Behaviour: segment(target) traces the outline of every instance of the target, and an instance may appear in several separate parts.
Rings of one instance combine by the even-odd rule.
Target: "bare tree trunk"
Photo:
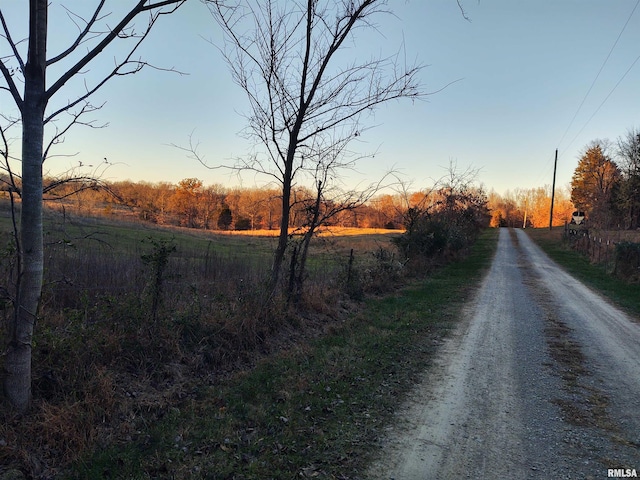
[[[10,336],[5,358],[5,368],[4,391],[9,402],[20,412],[28,409],[31,397],[31,364],[32,336],[42,288],[43,268],[42,183],[43,136],[44,130],[43,120],[46,103],[45,92],[46,47],[47,27],[47,0],[30,1],[29,41],[28,58],[25,68],[25,79],[24,101],[22,107],[22,196],[20,249],[19,253],[21,269],[19,276],[15,313],[11,321],[9,332]]]
[[[280,223],[280,232],[278,242],[274,256],[274,261],[272,269],[272,288],[276,287],[279,279],[285,254],[288,246],[288,233],[291,205],[291,191],[293,171],[293,165],[297,140],[298,125],[297,125],[292,134],[296,138],[292,138],[289,143],[289,148],[287,152],[286,160],[283,178],[282,201],[282,215]],[[300,118],[297,123],[301,124]]]
[[[309,222],[308,229],[303,238],[301,243],[299,261],[299,265],[295,283],[295,290],[293,294],[294,301],[298,302],[301,299],[304,279],[306,272],[306,264],[310,242],[314,235],[316,230],[320,225],[320,206],[322,198],[323,189],[323,185],[322,181],[317,181],[317,196],[313,207],[312,216]]]
[[[282,218],[280,224],[280,232],[278,240],[278,244],[275,250],[271,281],[274,288],[277,284],[279,279],[284,257],[288,244],[288,227],[290,208],[288,201],[290,197],[290,191],[283,188]]]

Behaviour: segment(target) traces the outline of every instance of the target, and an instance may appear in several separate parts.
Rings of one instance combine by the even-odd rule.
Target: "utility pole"
[[[556,149],[555,154],[554,170],[553,177],[552,189],[551,204],[550,211],[549,230],[552,230],[553,214],[554,203],[555,191],[556,173],[557,165],[558,153],[558,149]]]

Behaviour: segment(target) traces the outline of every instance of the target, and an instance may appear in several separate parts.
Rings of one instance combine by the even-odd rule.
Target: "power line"
[[[547,160],[543,167],[541,172],[536,179],[534,183],[535,185],[540,184],[540,183],[543,179],[547,178],[548,174],[552,171],[552,165],[554,161],[554,156],[550,155]]]
[[[632,63],[630,66],[615,85],[607,95],[598,107],[585,123],[569,144],[565,149],[565,151],[569,148],[582,132],[594,117],[600,110],[616,89],[635,65],[640,59],[640,54]]]
[[[558,147],[561,144],[583,106],[605,66],[612,54],[626,28],[640,3],[640,0],[638,0],[633,8],[614,43],[591,84],[589,88],[578,107],[570,122],[558,143]],[[607,97],[608,98],[620,82],[619,81]],[[586,123],[580,131],[586,127]],[[602,104],[598,108],[598,110],[601,108]],[[595,115],[595,112],[589,120]],[[623,77],[628,73],[628,70]],[[576,139],[574,138],[571,143]]]

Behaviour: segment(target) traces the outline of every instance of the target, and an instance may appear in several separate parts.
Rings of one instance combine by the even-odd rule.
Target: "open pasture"
[[[142,295],[148,290],[152,267],[144,262],[144,256],[151,255],[163,246],[169,249],[163,282],[166,296],[176,302],[185,289],[210,298],[229,293],[239,285],[255,285],[268,278],[277,235],[276,231],[216,232],[175,227],[164,227],[140,223],[70,216],[50,209],[45,216],[45,286],[43,292],[43,303],[55,309],[76,307],[88,298],[104,295]],[[374,229],[334,228],[323,229],[311,245],[308,269],[311,283],[324,282],[346,268],[349,262],[362,266],[375,260],[375,255],[382,250],[395,251],[390,239],[401,231]],[[9,211],[5,207],[0,218],[0,242],[5,252],[11,243],[12,223]],[[3,257],[4,267],[8,269],[9,257]],[[291,237],[294,242],[296,232],[291,231]]]

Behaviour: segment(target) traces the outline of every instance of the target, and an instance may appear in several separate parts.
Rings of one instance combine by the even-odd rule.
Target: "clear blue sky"
[[[354,181],[373,180],[394,166],[414,182],[415,189],[425,186],[444,173],[451,159],[462,169],[470,165],[481,170],[479,181],[501,193],[508,189],[536,187],[551,183],[555,148],[560,148],[557,185],[568,185],[582,148],[597,137],[615,140],[629,129],[640,126],[640,61],[635,65],[587,125],[588,121],[640,54],[640,7],[636,10],[582,108],[571,125],[571,121],[638,0],[461,0],[470,21],[464,20],[455,0],[389,1],[397,17],[379,17],[379,33],[359,36],[368,51],[394,52],[404,39],[407,57],[429,66],[420,74],[426,91],[437,91],[451,82],[456,82],[422,102],[399,102],[379,108],[370,123],[377,126],[361,137],[363,143],[356,147],[363,153],[377,150],[376,157],[359,163],[360,174],[350,174]],[[237,134],[245,126],[241,113],[248,107],[243,92],[233,83],[227,67],[218,51],[205,38],[221,44],[221,32],[201,2],[192,0],[173,16],[163,17],[139,53],[151,63],[189,73],[185,76],[148,69],[134,76],[115,79],[92,99],[96,104],[107,102],[103,109],[93,114],[97,122],[109,122],[109,128],[94,130],[76,126],[53,154],[79,153],[75,156],[51,158],[45,168],[54,173],[79,164],[99,164],[105,156],[115,164],[105,173],[108,180],[176,181],[194,176],[209,184],[237,185],[238,180],[224,172],[208,170],[168,144],[185,144],[192,130],[210,164],[232,164],[232,157],[244,155],[251,146]],[[60,15],[60,3],[81,14],[96,2],[70,0],[51,2],[50,54],[56,53],[75,31],[66,17]],[[26,1],[0,0],[0,6],[17,38],[26,30]],[[114,51],[107,51],[87,76],[99,74],[101,66],[112,66]],[[0,92],[0,111],[16,113],[7,94]],[[82,84],[74,83],[56,102],[66,102]],[[106,5],[116,15],[126,2],[115,0]],[[358,43],[351,50],[355,56],[366,52]],[[256,179],[245,176],[243,186],[255,186]],[[0,56],[8,55],[7,45],[0,40]]]

